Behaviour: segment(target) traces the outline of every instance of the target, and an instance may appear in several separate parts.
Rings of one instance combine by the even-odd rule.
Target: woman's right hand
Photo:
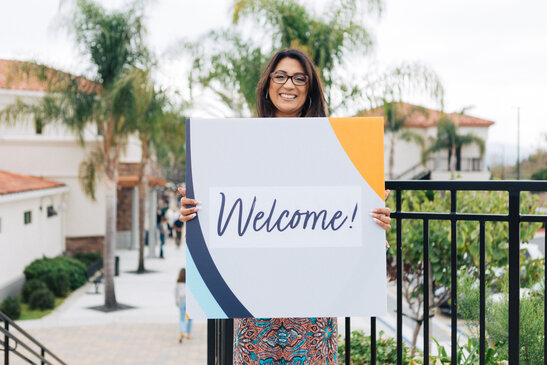
[[[201,204],[197,201],[186,197],[186,189],[179,187],[178,190],[182,197],[180,200],[180,207],[181,205],[179,220],[185,222],[195,218],[197,212],[201,209],[196,205]]]

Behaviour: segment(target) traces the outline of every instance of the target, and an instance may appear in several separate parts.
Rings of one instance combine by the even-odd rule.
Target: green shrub
[[[38,279],[44,281],[50,289],[56,295],[61,297],[66,296],[68,290],[75,290],[86,283],[85,269],[85,265],[76,259],[60,256],[53,258],[49,258],[45,257],[35,260],[25,268],[24,273],[27,280]],[[65,285],[69,288],[65,291]]]
[[[22,302],[27,303],[28,303],[30,295],[37,290],[42,289],[46,289],[47,285],[41,280],[37,279],[33,279],[31,280],[25,281],[25,284],[23,285],[22,292]]]
[[[15,320],[19,318],[21,314],[21,307],[19,299],[15,297],[8,297],[1,303],[0,308],[0,310],[13,320]]]
[[[44,275],[44,280],[48,288],[56,297],[65,298],[68,294],[70,290],[70,283],[69,278],[64,271],[53,271],[48,273]]]
[[[370,336],[365,335],[364,331],[352,331],[351,336],[351,364],[357,365],[370,364],[371,354],[371,343]],[[377,362],[383,364],[393,364],[397,363],[397,344],[395,338],[381,338],[384,332],[380,331],[376,340]],[[339,363],[341,364],[345,363],[345,342],[341,336],[338,342],[338,355]],[[409,347],[403,344],[403,363],[407,362]]]
[[[43,289],[39,289],[32,293],[29,298],[29,305],[30,309],[38,309],[43,310],[50,309],[54,308],[55,302],[55,296],[49,289],[45,288]]]
[[[96,253],[79,253],[74,256],[74,260],[75,259],[81,262],[86,266],[84,267],[88,267],[92,264],[98,260],[101,260],[102,263],[102,257],[100,254]]]

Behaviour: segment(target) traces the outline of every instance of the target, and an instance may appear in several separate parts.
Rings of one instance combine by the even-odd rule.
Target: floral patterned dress
[[[244,318],[234,320],[234,364],[239,365],[245,364],[270,365],[332,365],[337,364],[337,318]]]

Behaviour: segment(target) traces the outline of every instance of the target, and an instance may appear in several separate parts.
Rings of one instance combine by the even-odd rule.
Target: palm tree
[[[133,119],[141,144],[141,159],[138,176],[139,188],[139,255],[137,272],[142,273],[146,271],[144,265],[144,252],[145,236],[144,231],[145,209],[145,203],[149,185],[148,178],[150,174],[152,158],[155,153],[161,165],[167,165],[172,168],[176,164],[182,164],[185,150],[180,140],[184,140],[184,127],[183,118],[178,111],[169,110],[170,105],[164,90],[156,88],[150,77],[150,70],[145,70],[134,68],[124,75],[125,79],[131,86],[135,103],[135,107],[129,110],[130,114],[126,117]],[[169,155],[166,159],[166,151]]]
[[[405,127],[405,124],[413,113],[419,113],[427,117],[428,114],[426,109],[421,107],[415,106],[405,109],[402,102],[392,102],[384,101],[383,108],[383,112],[386,124],[385,125],[385,129],[390,133],[390,144],[388,166],[388,171],[389,179],[393,179],[394,158],[396,141],[400,139],[407,141],[413,141],[420,146],[423,152],[425,145],[425,141],[421,135]]]
[[[479,147],[480,157],[483,157],[485,150],[485,143],[483,139],[472,134],[467,134],[463,135],[458,133],[458,125],[448,115],[443,114],[437,122],[437,137],[433,145],[427,149],[426,154],[442,150],[448,150],[449,156],[449,169],[453,175],[455,171],[459,170],[460,164],[460,158],[461,148],[466,145],[475,144]],[[458,115],[458,119],[464,113],[463,109]]]
[[[3,111],[1,119],[17,120],[18,115],[25,114],[33,115],[36,124],[42,126],[48,123],[61,121],[77,134],[83,145],[85,131],[91,126],[95,127],[101,137],[98,144],[79,168],[79,174],[82,190],[95,200],[96,182],[100,179],[104,185],[106,198],[106,226],[103,255],[105,291],[104,306],[110,309],[117,307],[114,283],[114,254],[116,227],[118,167],[121,155],[130,134],[136,132],[135,115],[138,111],[132,79],[135,74],[131,72],[131,68],[148,62],[148,53],[143,44],[144,28],[142,24],[143,17],[139,3],[132,4],[126,9],[118,11],[107,11],[91,0],[76,0],[73,17],[68,24],[78,46],[94,67],[96,73],[88,80],[60,72],[55,72],[47,67],[31,63],[22,64],[19,71],[35,75],[48,83],[48,93],[38,105],[27,105],[20,101]]]
[[[131,67],[147,63],[148,53],[143,44],[144,27],[142,10],[138,3],[130,4],[127,9],[107,11],[91,0],[77,0],[74,16],[70,25],[76,40],[83,52],[97,69],[94,80],[101,85],[101,91],[93,95],[86,104],[74,103],[81,95],[77,90],[63,90],[66,109],[78,112],[86,118],[64,118],[80,135],[89,123],[96,125],[102,137],[102,143],[86,166],[96,166],[95,170],[101,171],[106,193],[106,226],[104,250],[105,297],[104,304],[106,308],[116,308],[117,304],[114,287],[114,255],[116,224],[118,165],[122,150],[126,143],[129,135],[136,130],[135,122],[128,117],[136,112],[138,106],[135,99],[133,85],[127,81],[131,74]]]
[[[270,0],[235,0],[233,6],[233,29],[211,32],[192,45],[191,49],[194,56],[194,64],[190,79],[191,85],[198,84],[216,93],[225,104],[238,116],[255,110],[255,89],[265,65],[276,49],[292,47],[301,49],[309,55],[317,67],[325,87],[327,100],[330,106],[333,94],[338,94],[337,99],[343,100],[355,95],[355,89],[344,84],[337,85],[335,73],[337,66],[341,65],[350,53],[366,54],[372,47],[372,37],[369,31],[363,26],[358,18],[359,14],[381,13],[381,0],[349,0],[341,2],[333,2],[326,16],[320,16],[311,12],[309,8],[300,4],[295,0],[278,1]],[[258,29],[264,29],[260,42],[243,39],[236,26],[246,20],[255,22]],[[361,9],[362,4],[366,9]]]

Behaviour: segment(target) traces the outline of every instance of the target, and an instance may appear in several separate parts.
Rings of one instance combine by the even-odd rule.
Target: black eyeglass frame
[[[308,84],[309,80],[309,76],[303,73],[296,73],[291,76],[290,76],[283,72],[278,71],[274,72],[273,72],[269,75],[273,83],[284,85],[290,79],[295,86],[304,86]],[[294,77],[297,76],[304,76],[306,81],[303,83],[297,82],[296,83]],[[278,76],[276,75],[282,75],[286,77],[285,81],[283,82],[277,82],[274,76]]]

